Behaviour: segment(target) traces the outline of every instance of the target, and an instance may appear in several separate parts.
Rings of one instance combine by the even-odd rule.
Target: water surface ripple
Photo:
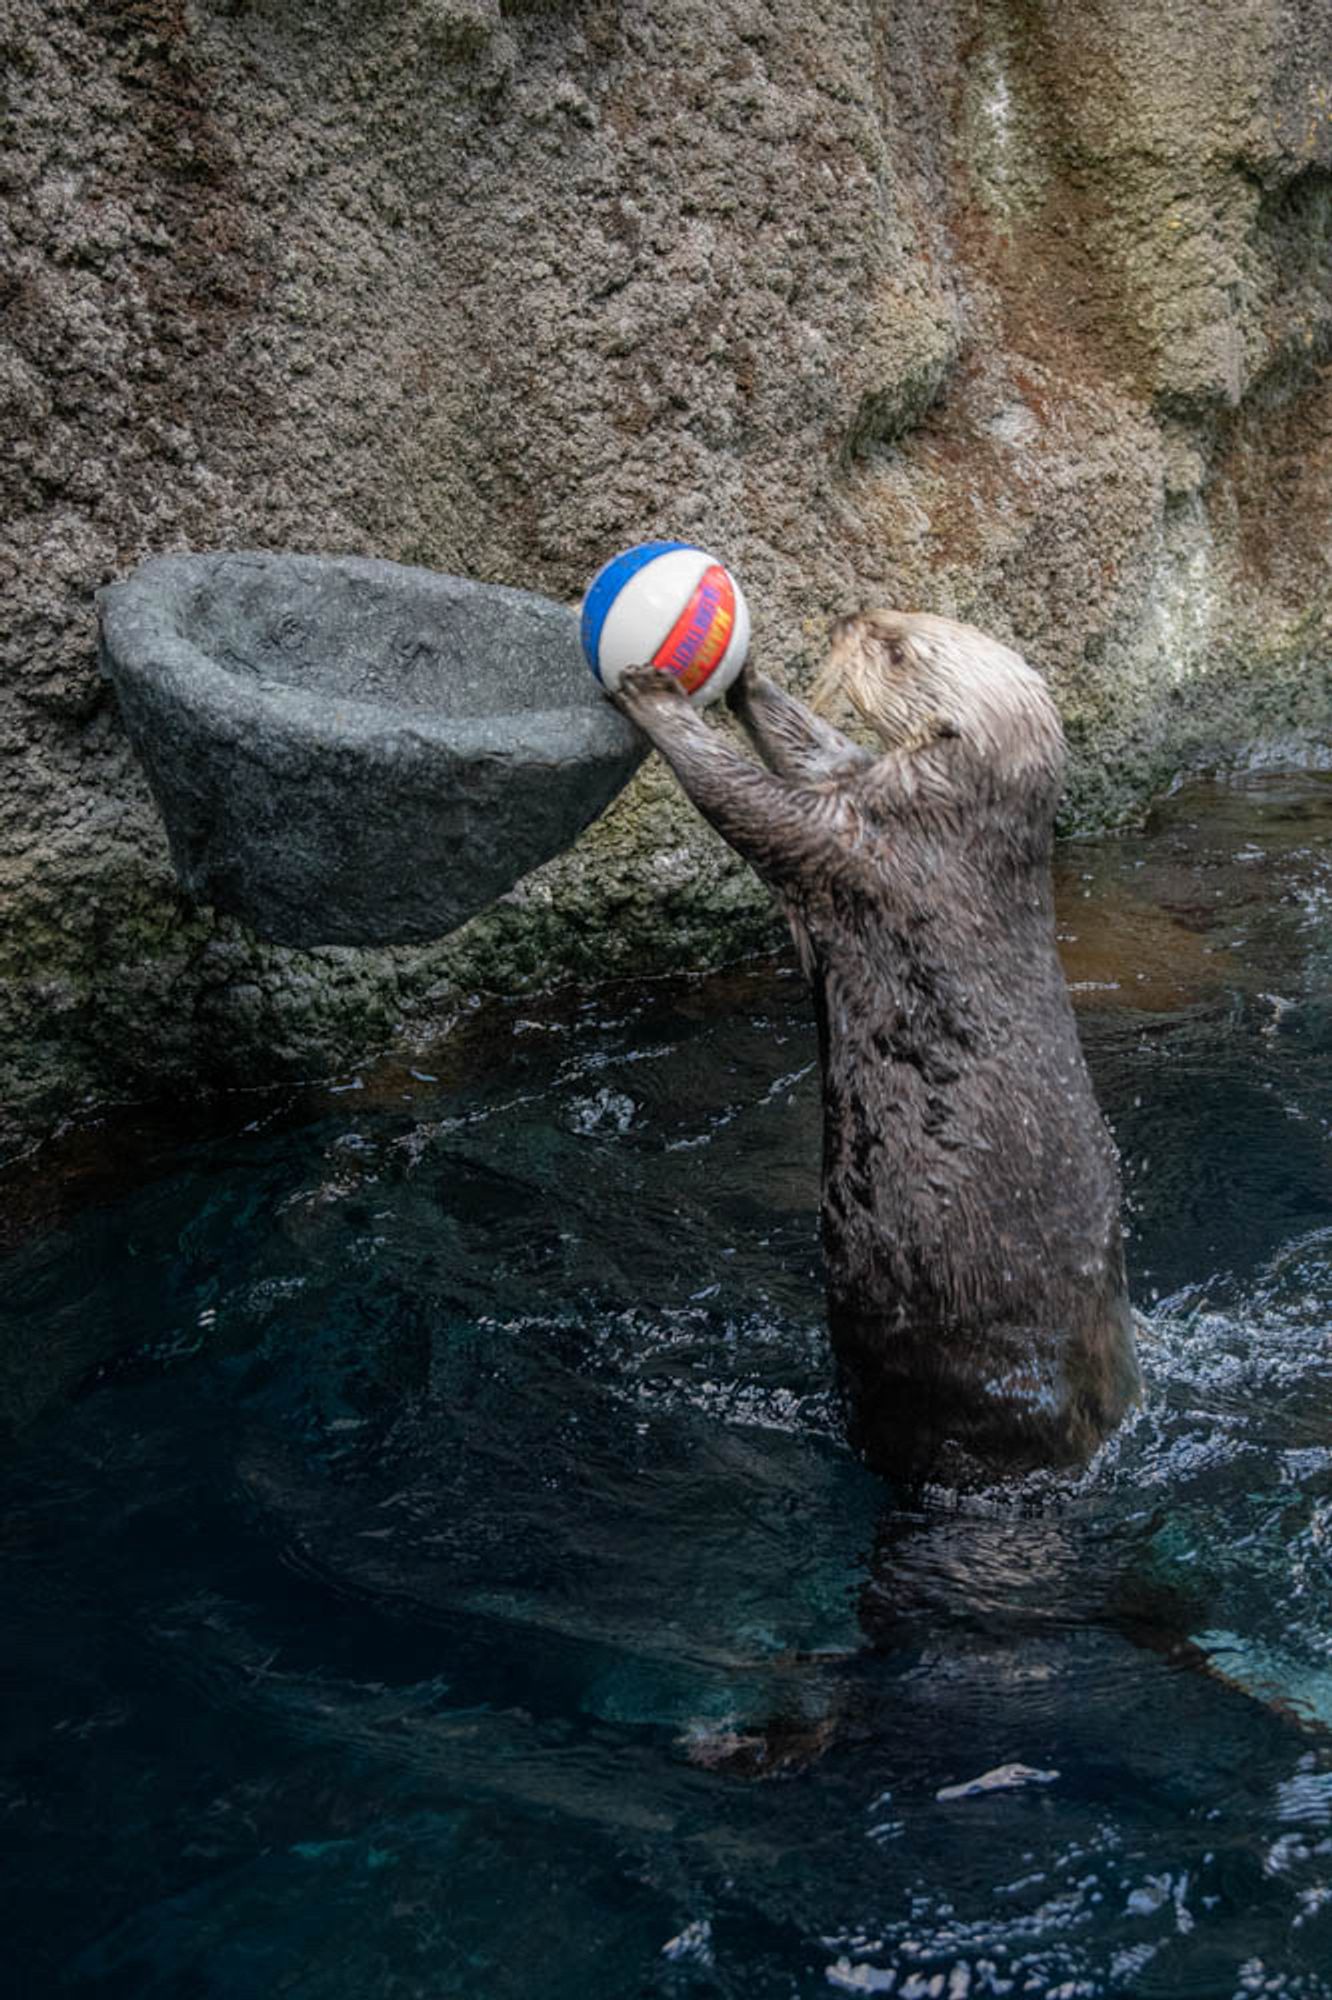
[[[480,1010],[437,1045],[340,1081],[171,1115],[121,1112],[7,1176],[0,1232],[0,1399],[10,1438],[0,1520],[6,1955],[13,1992],[210,2000],[829,1995],[1332,1999],[1332,785],[1309,778],[1182,795],[1145,836],[1064,854],[1059,921],[1090,1058],[1124,1155],[1148,1400],[1080,1480],[903,1505],[852,1462],[839,1438],[822,1326],[817,1234],[818,1085],[808,1001],[788,967]]]

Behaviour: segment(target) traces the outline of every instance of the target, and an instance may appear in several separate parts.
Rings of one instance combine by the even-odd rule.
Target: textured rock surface
[[[600,694],[586,668],[572,611],[538,595],[367,558],[249,553],[157,557],[99,595],[102,659],[117,691],[120,711],[162,813],[176,871],[191,897],[245,920],[264,938],[288,945],[432,943],[496,900],[536,865],[562,853],[621,789],[646,754],[644,739]]]
[[[717,548],[745,581],[760,659],[800,683],[832,613],[879,600],[971,617],[1018,644],[1053,678],[1076,751],[1070,823],[1115,819],[1187,763],[1237,751],[1277,758],[1328,737],[1328,533],[1332,510],[1332,19],[1323,0],[772,0],[391,0],[0,0],[0,57],[10,97],[0,209],[0,742],[0,1042],[9,1129],[86,1093],[326,1067],[466,986],[717,955],[769,936],[765,902],[650,768],[581,843],[456,938],[427,952],[279,952],[178,898],[161,830],[95,662],[93,591],[152,552],[261,546],[372,553],[572,598],[611,548],[649,534],[678,533]]]

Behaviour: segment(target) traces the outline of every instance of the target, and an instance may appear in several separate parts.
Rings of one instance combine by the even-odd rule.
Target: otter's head
[[[991,789],[1002,792],[1014,787],[1052,800],[1062,778],[1065,749],[1060,719],[1043,680],[1018,654],[970,626],[926,614],[879,610],[841,619],[833,630],[831,650],[814,684],[813,704],[827,712],[843,697],[878,736],[887,751],[908,755],[921,772],[946,783],[951,769],[965,764],[975,779],[987,773]]]

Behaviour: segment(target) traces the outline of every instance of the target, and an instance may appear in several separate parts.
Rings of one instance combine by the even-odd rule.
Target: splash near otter
[[[1050,868],[1053,821],[1065,758],[1062,726],[1043,680],[1019,655],[972,628],[928,615],[880,611],[841,621],[815,689],[820,708],[845,699],[880,740],[877,756],[747,667],[727,697],[767,767],[740,755],[698,717],[672,679],[651,669],[625,672],[615,699],[665,756],[696,805],[782,899],[815,998],[822,1074],[824,1125],[822,1221],[830,1329],[851,1443],[886,1477],[974,1485],[1035,1467],[1078,1464],[1118,1423],[1140,1387],[1124,1271],[1117,1156],[1093,1096],[1056,950]]]

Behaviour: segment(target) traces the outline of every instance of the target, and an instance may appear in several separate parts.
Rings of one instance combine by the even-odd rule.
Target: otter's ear
[[[936,739],[960,738],[962,732],[961,727],[955,719],[949,716],[940,715],[933,718],[933,734]]]

